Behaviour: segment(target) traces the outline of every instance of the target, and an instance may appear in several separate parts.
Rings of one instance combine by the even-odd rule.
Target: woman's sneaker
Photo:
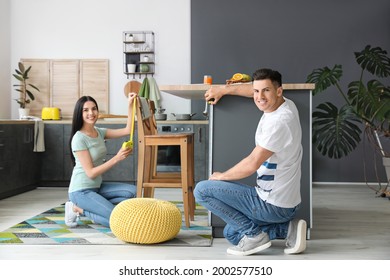
[[[77,225],[77,223],[78,213],[74,212],[73,209],[74,204],[70,201],[69,201],[65,203],[65,224],[69,227],[76,227]]]
[[[263,232],[262,232],[256,236],[252,237],[245,236],[239,241],[238,245],[228,248],[227,251],[228,254],[243,256],[245,256],[253,254],[261,251],[270,247],[271,246],[271,242],[267,233]]]
[[[286,244],[287,248],[284,251],[285,254],[297,254],[302,252],[305,251],[306,247],[306,238],[307,224],[305,220],[297,220],[295,219],[290,221],[286,240]]]

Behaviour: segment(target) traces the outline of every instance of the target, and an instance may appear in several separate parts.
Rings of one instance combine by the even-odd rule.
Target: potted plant
[[[29,108],[26,108],[26,105],[30,103],[31,101],[35,100],[34,94],[32,93],[31,89],[36,89],[34,90],[39,91],[39,89],[34,85],[27,82],[29,78],[29,73],[31,69],[31,65],[26,69],[23,63],[19,62],[18,65],[18,69],[15,69],[15,74],[12,75],[21,83],[13,85],[19,93],[19,98],[14,100],[18,103],[20,107],[19,110],[19,114],[21,118],[29,115]]]
[[[377,79],[371,79],[366,82],[364,74],[369,74],[370,77],[385,78],[390,76],[390,59],[387,55],[387,52],[379,47],[372,47],[368,44],[362,51],[354,53],[357,64],[360,66],[361,70],[358,80],[350,82],[346,90],[343,90],[340,84],[340,80],[343,74],[342,66],[337,64],[332,68],[326,67],[315,69],[307,76],[307,83],[315,83],[315,88],[313,91],[313,96],[332,86],[336,88],[339,94],[343,97],[345,104],[339,108],[330,102],[325,102],[319,105],[313,113],[313,144],[321,154],[336,159],[346,156],[356,148],[361,141],[362,130],[364,135],[374,147],[375,151],[380,153],[383,158],[384,165],[388,164],[390,168],[390,151],[385,150],[383,143],[380,141],[390,141],[390,87]],[[383,188],[380,182],[378,192],[383,196],[390,196],[389,188],[390,170],[386,171],[388,182]]]

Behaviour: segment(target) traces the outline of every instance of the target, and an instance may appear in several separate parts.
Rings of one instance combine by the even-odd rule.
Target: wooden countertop
[[[212,85],[206,84],[189,84],[185,85],[163,85],[159,86],[160,91],[166,92],[173,95],[187,99],[204,99],[204,93],[212,86],[224,86],[221,84]],[[282,84],[284,90],[312,90],[315,88],[315,84],[302,83],[296,83],[292,84]]]
[[[168,120],[164,121],[157,121],[157,124],[207,124],[210,122],[207,120],[191,120],[185,121]],[[109,119],[99,119],[96,124],[125,124],[128,120],[124,118],[113,118]],[[30,120],[8,119],[0,119],[0,125],[3,124],[29,124],[34,123],[34,120]],[[71,124],[73,120],[69,119],[63,119],[61,120],[46,120],[45,119],[44,124]]]
[[[0,124],[27,124],[34,123],[34,121],[32,120],[27,120],[11,119],[0,119]]]

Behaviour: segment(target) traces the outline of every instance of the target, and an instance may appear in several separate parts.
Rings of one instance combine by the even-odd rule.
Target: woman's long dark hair
[[[78,131],[82,128],[83,124],[83,107],[85,103],[85,102],[90,101],[94,102],[96,106],[97,110],[98,109],[98,105],[96,101],[93,97],[89,96],[82,96],[76,103],[73,114],[72,125],[71,133],[69,141],[70,154],[73,165],[74,167],[75,163],[75,159],[72,150],[71,144],[73,137],[77,131]]]

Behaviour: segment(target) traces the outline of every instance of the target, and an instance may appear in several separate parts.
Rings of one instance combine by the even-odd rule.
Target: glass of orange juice
[[[204,78],[203,83],[206,84],[212,84],[212,76],[210,75],[204,75]]]

